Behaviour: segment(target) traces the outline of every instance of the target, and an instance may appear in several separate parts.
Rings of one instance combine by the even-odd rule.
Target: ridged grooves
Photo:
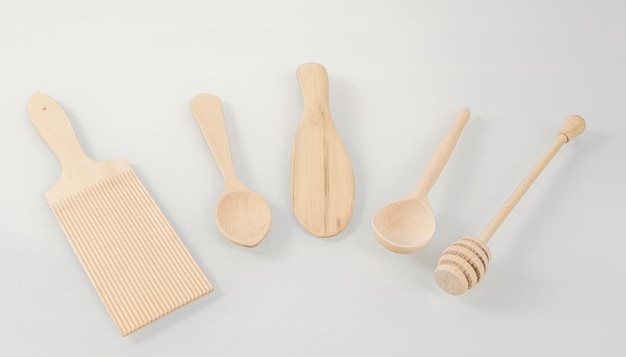
[[[453,282],[440,282],[452,291],[461,292],[472,287],[482,280],[487,268],[491,255],[488,247],[483,243],[472,237],[465,237],[451,245],[443,252],[441,258],[439,259],[435,273],[437,278],[438,272],[449,271],[454,271],[459,273],[454,276],[464,276],[466,281],[464,282],[459,281],[454,283],[454,285],[447,285]]]
[[[455,254],[443,254],[438,263],[439,266],[447,265],[452,266],[462,273],[466,280],[468,288],[473,287],[478,281],[478,275],[470,263],[461,257]]]
[[[51,204],[53,210],[80,261],[110,314],[123,335],[127,335],[179,307],[211,291],[212,287],[133,171],[129,169]]]

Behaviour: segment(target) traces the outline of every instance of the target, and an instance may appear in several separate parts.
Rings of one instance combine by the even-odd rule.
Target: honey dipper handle
[[[441,173],[449,159],[455,147],[466,124],[469,120],[471,115],[468,108],[465,108],[458,112],[455,120],[445,136],[441,141],[434,154],[424,171],[416,188],[413,193],[415,195],[424,194],[428,193]]]
[[[83,151],[72,127],[69,119],[61,106],[51,97],[43,93],[35,93],[29,98],[27,106],[28,113],[35,127],[44,140],[60,161],[64,168],[79,166],[87,161],[91,161]]]
[[[220,99],[214,95],[203,93],[193,98],[190,104],[191,109],[195,118],[212,153],[226,185],[239,183],[235,173],[227,134]]]
[[[531,170],[492,219],[477,239],[486,244],[492,236],[510,213],[539,175],[560,149],[567,142],[584,131],[585,127],[585,122],[580,116],[574,115],[570,115],[565,121],[555,140],[550,147],[544,154]]]

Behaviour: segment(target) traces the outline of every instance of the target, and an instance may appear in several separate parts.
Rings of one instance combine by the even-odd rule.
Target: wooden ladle
[[[192,99],[190,105],[194,116],[214,157],[225,182],[224,188],[216,206],[215,217],[219,229],[227,239],[236,244],[247,247],[254,247],[262,241],[269,231],[271,224],[271,211],[263,197],[250,189],[240,182],[235,173],[232,161],[223,115],[220,99],[212,94],[201,94]]]
[[[406,196],[382,208],[374,217],[372,223],[373,232],[378,241],[386,248],[397,253],[412,253],[426,246],[431,240],[434,234],[436,225],[434,216],[427,195],[449,159],[458,141],[464,127],[470,118],[470,109],[464,108],[457,115],[453,124],[437,148],[431,160],[428,164],[415,190]]]
[[[453,295],[458,295],[462,294],[477,284],[484,276],[491,257],[490,251],[486,244],[539,175],[565,143],[582,133],[585,128],[585,121],[580,116],[572,115],[567,118],[553,143],[531,170],[492,219],[485,229],[477,238],[469,236],[464,237],[451,245],[443,252],[434,274],[436,283],[446,292]]]

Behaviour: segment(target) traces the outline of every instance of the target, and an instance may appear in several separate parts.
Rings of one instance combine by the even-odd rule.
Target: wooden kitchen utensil
[[[61,106],[52,98],[45,94],[37,93],[31,96],[28,103],[28,112],[36,129],[61,162],[62,170],[60,179],[45,195],[47,200],[79,260],[121,333],[125,336],[179,307],[212,291],[212,287],[144,187],[126,159],[110,161],[97,161],[90,158],[83,152],[67,117]]]
[[[215,216],[218,227],[224,236],[234,243],[246,247],[254,247],[262,241],[269,231],[271,224],[271,211],[265,200],[258,194],[241,183],[235,173],[232,161],[223,115],[220,99],[212,94],[201,94],[193,98],[190,105],[195,118],[214,157],[225,182],[224,190],[217,204]]]
[[[426,246],[431,240],[435,231],[435,219],[427,195],[433,185],[439,176],[450,157],[459,139],[465,125],[470,118],[470,109],[464,108],[458,114],[452,126],[437,148],[426,168],[415,190],[406,196],[382,208],[375,216],[372,221],[373,232],[378,241],[386,248],[397,253],[412,253]]]
[[[337,131],[330,113],[328,76],[324,67],[315,63],[306,63],[297,68],[297,75],[303,99],[303,111],[293,147],[291,162],[291,195],[294,212],[301,225],[308,231],[318,237],[330,237],[338,234],[346,228],[352,216],[354,205],[354,176],[349,156]]]
[[[572,115],[567,117],[555,140],[552,144],[492,219],[485,229],[477,238],[469,236],[464,237],[451,245],[443,252],[439,260],[434,274],[436,283],[446,292],[453,295],[458,295],[462,294],[480,282],[484,275],[491,257],[490,251],[486,244],[495,232],[546,166],[565,143],[582,133],[585,128],[585,121],[580,116]]]

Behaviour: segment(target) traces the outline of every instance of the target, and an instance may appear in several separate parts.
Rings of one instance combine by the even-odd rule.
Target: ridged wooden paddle
[[[491,256],[490,251],[486,244],[540,174],[564,144],[583,132],[585,128],[585,121],[580,116],[572,115],[567,118],[553,143],[536,164],[492,219],[485,229],[477,238],[469,236],[464,237],[451,245],[443,252],[439,260],[434,274],[436,283],[446,292],[453,295],[458,295],[462,294],[480,282],[486,272]]]
[[[61,162],[62,170],[60,179],[45,195],[47,200],[79,260],[121,333],[127,335],[166,314],[197,298],[210,292],[213,288],[142,184],[126,159],[110,161],[97,161],[90,158],[83,152],[67,117],[60,105],[48,95],[36,92],[28,101],[28,112],[36,129]]]
[[[255,247],[263,240],[269,231],[271,224],[271,211],[263,197],[243,184],[236,176],[232,160],[220,99],[214,95],[203,93],[192,99],[190,105],[194,116],[214,157],[225,183],[223,191],[216,206],[215,217],[218,228],[227,239],[236,244],[246,247]]]
[[[328,76],[324,67],[315,63],[306,63],[297,68],[297,76],[303,99],[303,111],[294,142],[291,160],[291,191],[292,205],[297,219],[306,230],[318,237],[328,237],[335,236],[346,228],[353,214],[355,188],[353,171],[348,154],[335,126],[330,113]]]

